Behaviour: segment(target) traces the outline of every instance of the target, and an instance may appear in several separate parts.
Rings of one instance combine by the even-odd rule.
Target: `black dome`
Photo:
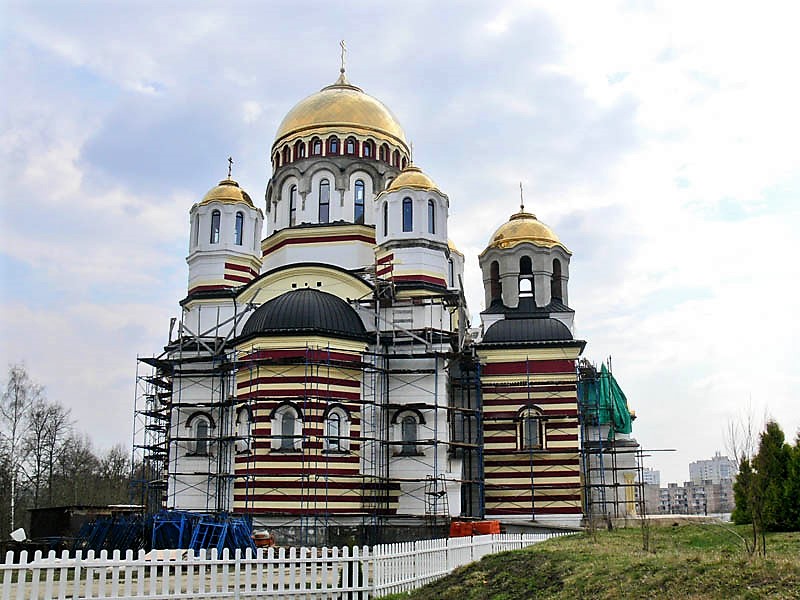
[[[567,341],[574,340],[568,327],[562,322],[556,319],[548,318],[527,318],[525,319],[505,319],[492,324],[486,331],[481,343],[509,343]]]
[[[254,311],[243,327],[242,336],[283,334],[316,333],[326,334],[336,337],[363,340],[368,336],[362,322],[355,310],[345,301],[331,294],[308,288],[304,288],[285,293],[267,302]]]

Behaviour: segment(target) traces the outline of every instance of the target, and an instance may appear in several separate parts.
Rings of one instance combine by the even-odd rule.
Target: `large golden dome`
[[[284,118],[277,131],[274,146],[287,138],[297,135],[305,136],[319,130],[344,129],[357,133],[387,138],[407,148],[405,135],[398,121],[388,108],[379,101],[365,93],[359,88],[350,84],[342,74],[336,82],[309,96],[295,105]]]
[[[240,188],[238,183],[229,178],[223,180],[206,194],[199,204],[203,205],[214,201],[218,201],[224,203],[238,203],[243,202],[252,207],[254,206],[250,197],[244,190]]]
[[[418,189],[428,191],[436,191],[440,193],[438,188],[431,178],[427,175],[418,167],[414,165],[408,165],[397,177],[392,180],[386,190],[387,192],[397,190],[403,188],[407,188]]]
[[[528,242],[541,247],[551,248],[555,246],[561,246],[565,251],[569,252],[551,228],[538,220],[534,214],[522,210],[510,217],[509,221],[499,227],[492,237],[487,248],[507,249],[524,242]]]

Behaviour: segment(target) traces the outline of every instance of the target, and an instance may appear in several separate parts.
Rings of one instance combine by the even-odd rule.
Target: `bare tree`
[[[63,451],[65,439],[71,428],[68,410],[58,403],[51,403],[41,398],[33,404],[30,410],[28,435],[25,440],[24,445],[26,452],[25,472],[33,488],[33,500],[34,508],[38,508],[42,499],[42,493],[46,486],[48,493],[48,502],[52,502],[52,491],[53,475],[57,459]]]
[[[19,477],[24,458],[23,451],[23,442],[29,431],[29,414],[31,407],[43,398],[43,387],[31,381],[24,364],[9,365],[8,377],[0,406],[0,424],[2,428],[0,432],[1,439],[7,450],[10,470],[10,526],[13,531],[16,527],[15,512]]]

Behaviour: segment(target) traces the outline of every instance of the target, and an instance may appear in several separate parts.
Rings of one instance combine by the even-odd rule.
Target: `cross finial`
[[[410,142],[410,163],[412,163],[413,165],[414,147],[413,142],[414,141]]]
[[[341,62],[340,73],[343,74],[345,73],[345,65],[346,49],[345,40],[341,40],[340,42],[341,52]]]
[[[520,191],[520,212],[524,212],[524,201],[523,190],[523,186],[522,182],[519,183]]]
[[[233,159],[229,155],[228,160],[228,179],[231,179],[232,169]]]

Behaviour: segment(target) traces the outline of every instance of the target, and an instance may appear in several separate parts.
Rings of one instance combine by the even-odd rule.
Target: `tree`
[[[27,435],[29,426],[28,416],[31,407],[43,397],[43,387],[31,381],[24,364],[9,365],[8,378],[0,406],[0,424],[2,428],[0,435],[8,456],[10,473],[9,508],[10,530],[16,529],[16,511],[19,477],[23,461],[23,443]]]
[[[787,466],[787,479],[785,483],[784,496],[784,503],[788,528],[795,531],[800,531],[800,431],[795,440],[795,445],[789,449],[789,458]]]
[[[786,498],[785,494],[790,455],[790,448],[785,442],[784,434],[777,422],[769,421],[760,437],[759,450],[753,460],[755,475],[753,482],[761,501],[762,517],[765,530],[770,531],[782,531],[789,529],[788,516],[788,508],[784,504]]]
[[[58,403],[52,403],[40,398],[31,406],[29,420],[29,432],[23,444],[25,450],[26,460],[24,464],[24,470],[33,489],[33,508],[38,508],[41,503],[43,489],[48,491],[48,502],[52,502],[52,492],[53,476],[58,456],[63,452],[65,439],[71,428],[68,410]]]

